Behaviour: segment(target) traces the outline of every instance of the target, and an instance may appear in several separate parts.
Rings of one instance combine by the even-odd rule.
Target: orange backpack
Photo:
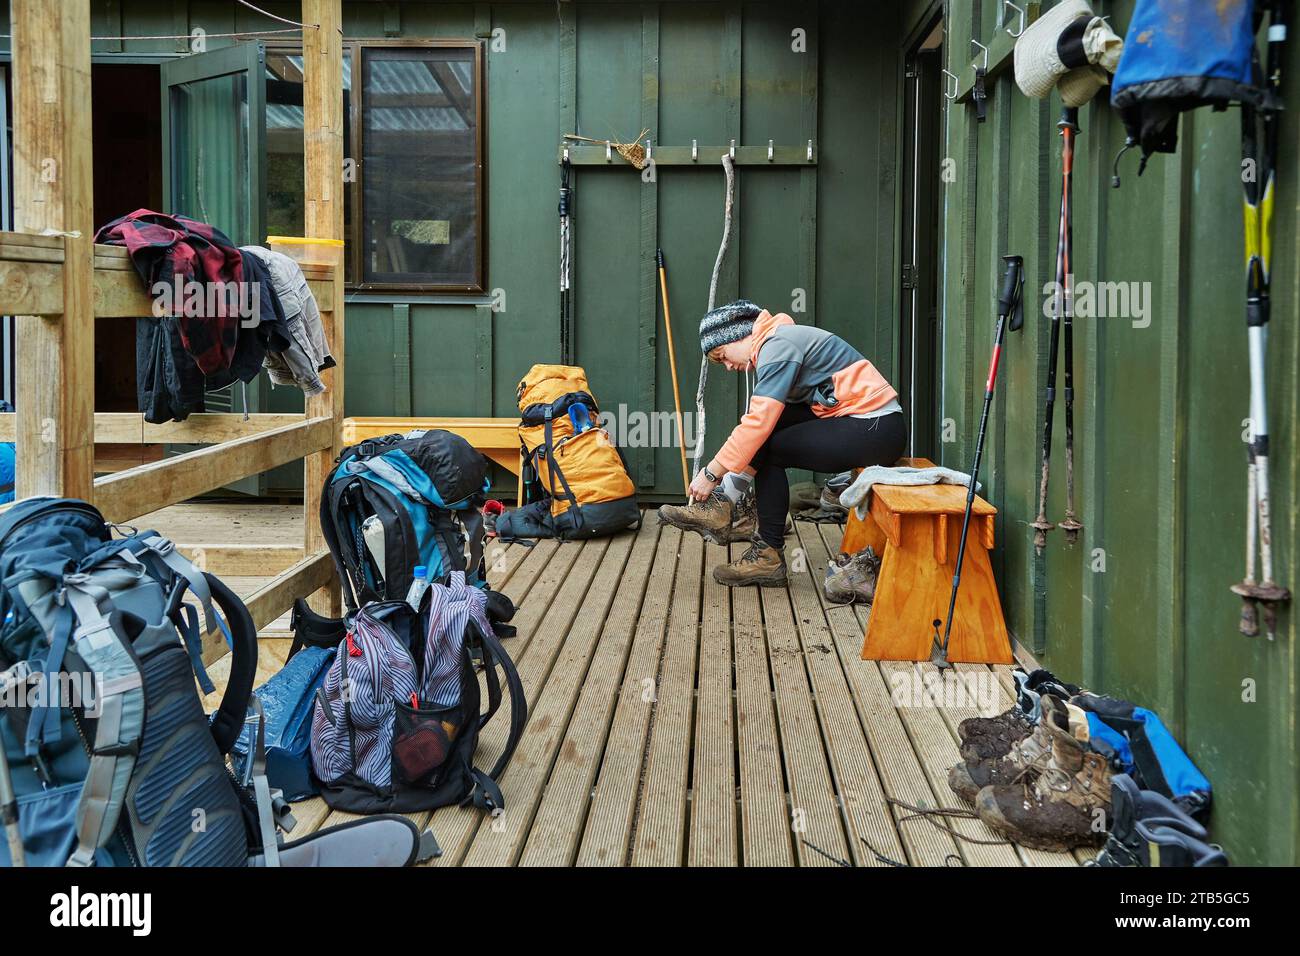
[[[582,369],[568,365],[534,365],[516,388],[521,417],[519,433],[525,464],[525,490],[542,494],[542,499],[501,517],[496,524],[497,537],[553,537],[564,539],[595,537],[639,526],[640,516],[633,485],[619,450],[599,421],[599,410]]]

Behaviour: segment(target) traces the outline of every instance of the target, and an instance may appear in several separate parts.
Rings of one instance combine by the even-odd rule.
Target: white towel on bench
[[[840,504],[847,509],[855,509],[859,519],[865,519],[868,511],[868,497],[873,484],[884,484],[914,486],[942,483],[955,484],[968,487],[971,479],[970,475],[940,466],[932,466],[920,468],[908,466],[870,466],[863,469],[853,482],[839,497]],[[981,486],[976,482],[977,494]]]

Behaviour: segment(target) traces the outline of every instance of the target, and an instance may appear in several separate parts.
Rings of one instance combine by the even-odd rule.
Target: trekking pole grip
[[[1005,255],[1001,257],[1005,265],[1001,288],[998,299],[999,314],[1004,317],[1009,316],[1015,308],[1020,298],[1023,269],[1023,258],[1019,255]]]

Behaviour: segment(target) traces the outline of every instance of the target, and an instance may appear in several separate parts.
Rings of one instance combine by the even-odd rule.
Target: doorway
[[[162,209],[162,143],[160,130],[159,67],[155,64],[92,64],[93,221],[96,229],[119,217],[141,208]],[[102,412],[130,412],[137,411],[135,336],[123,332],[124,320],[97,317],[95,340],[95,409]]]
[[[904,60],[904,122],[903,127],[901,249],[902,261],[900,327],[900,399],[909,423],[908,455],[937,459],[941,425],[939,421],[939,360],[941,333],[938,306],[939,260],[940,171],[942,158],[942,72],[943,20],[940,14],[921,31],[921,36],[909,45]]]

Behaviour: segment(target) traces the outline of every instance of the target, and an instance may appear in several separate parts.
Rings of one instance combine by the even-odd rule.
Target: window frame
[[[343,47],[350,58],[352,79],[351,106],[347,131],[349,150],[355,163],[349,207],[352,224],[344,226],[345,254],[353,279],[345,283],[348,291],[381,293],[479,295],[486,294],[486,230],[485,187],[486,165],[484,157],[484,42],[476,38],[343,38]],[[363,221],[365,168],[363,151],[364,124],[364,71],[363,58],[366,50],[375,48],[442,48],[472,50],[475,97],[475,162],[477,173],[475,195],[476,239],[475,249],[476,259],[475,280],[473,284],[440,284],[363,281],[364,228]],[[302,45],[290,42],[266,43],[267,52],[302,54]]]

